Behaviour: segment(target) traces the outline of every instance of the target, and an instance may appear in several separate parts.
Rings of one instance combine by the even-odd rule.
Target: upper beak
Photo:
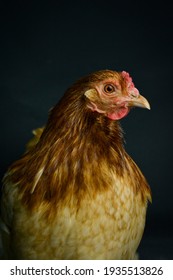
[[[129,101],[128,102],[128,106],[131,107],[138,107],[145,108],[150,110],[150,105],[146,98],[141,95],[139,95],[135,97],[131,97]]]

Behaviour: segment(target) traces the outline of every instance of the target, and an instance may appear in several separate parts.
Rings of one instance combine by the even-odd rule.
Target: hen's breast
[[[144,228],[146,211],[146,199],[144,202],[140,192],[135,193],[133,189],[129,184],[129,180],[128,176],[118,178],[115,174],[113,179],[114,183],[110,188],[90,196],[85,196],[81,202],[80,207],[63,205],[58,211],[53,220],[49,222],[44,217],[44,207],[40,205],[36,211],[31,214],[21,206],[16,206],[17,216],[14,212],[14,220],[12,236],[12,250],[14,258],[25,259],[133,259],[142,236]]]
[[[125,185],[123,190],[120,182],[115,182],[115,188],[97,196],[94,201],[86,201],[84,205],[77,215],[77,227],[79,230],[77,239],[78,245],[77,257],[80,259],[133,259],[142,236],[145,222],[145,217],[146,207],[141,201],[140,194],[136,195]]]

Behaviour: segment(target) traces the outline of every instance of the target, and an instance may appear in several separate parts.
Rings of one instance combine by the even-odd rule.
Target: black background
[[[133,110],[121,123],[125,133],[126,149],[142,170],[149,182],[153,195],[153,203],[149,205],[147,217],[146,230],[139,249],[140,259],[173,259],[173,205],[172,136],[172,110],[173,92],[172,88],[173,78],[172,66],[173,56],[172,8],[164,1],[159,1],[151,7],[152,2],[142,1],[91,1],[10,1],[1,1],[0,8],[0,56],[0,93],[1,149],[0,172],[1,178],[9,165],[24,152],[26,142],[30,139],[32,129],[44,125],[47,119],[49,108],[56,104],[66,89],[76,80],[82,76],[99,69],[125,70],[129,72],[141,94],[147,98],[151,105],[151,111],[138,109]]]

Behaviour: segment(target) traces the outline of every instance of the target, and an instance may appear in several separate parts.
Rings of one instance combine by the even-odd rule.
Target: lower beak
[[[150,105],[146,98],[141,95],[136,96],[138,97],[133,97],[129,99],[131,100],[128,100],[128,106],[131,107],[138,107],[145,108],[150,110]]]

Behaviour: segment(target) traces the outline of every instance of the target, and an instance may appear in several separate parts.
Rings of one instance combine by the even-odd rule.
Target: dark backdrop
[[[152,111],[136,109],[131,112],[128,117],[121,121],[125,133],[126,149],[140,167],[150,183],[153,195],[153,202],[148,209],[146,230],[139,249],[141,259],[172,259],[173,237],[173,208],[172,199],[173,193],[172,174],[172,108],[173,94],[172,89],[173,75],[172,68],[173,58],[172,53],[173,49],[172,16],[172,9],[166,2],[158,1],[156,5],[152,7],[145,1],[101,1],[25,1],[21,4],[17,1],[1,1],[0,8],[0,18],[1,22],[0,29],[0,92],[1,150],[0,171],[1,179],[8,166],[24,152],[25,144],[30,138],[32,129],[41,126],[46,122],[49,108],[56,104],[67,87],[77,79],[84,75],[96,70],[102,69],[125,70],[131,73],[136,86],[149,101],[151,105]]]

